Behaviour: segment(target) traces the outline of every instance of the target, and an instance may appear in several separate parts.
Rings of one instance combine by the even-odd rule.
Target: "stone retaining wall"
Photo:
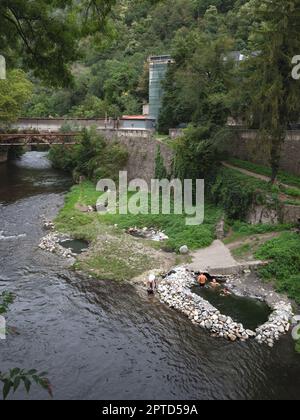
[[[232,140],[228,146],[227,150],[232,157],[262,165],[269,166],[270,156],[270,149],[269,145],[262,141],[256,130],[234,130],[233,133]],[[300,130],[295,130],[293,131],[289,131],[282,149],[282,156],[280,164],[281,169],[295,175],[300,176]]]
[[[118,139],[126,148],[129,154],[129,158],[125,170],[127,170],[129,180],[140,178],[146,181],[150,186],[151,179],[155,178],[155,160],[158,146],[160,148],[162,156],[164,160],[165,166],[168,172],[171,172],[173,156],[172,150],[167,146],[159,141],[155,140],[152,136],[148,137],[134,137],[127,135],[116,137],[113,132],[107,131],[105,135],[109,142]]]

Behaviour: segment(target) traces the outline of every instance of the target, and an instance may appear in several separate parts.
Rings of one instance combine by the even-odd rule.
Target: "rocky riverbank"
[[[254,331],[245,329],[243,325],[236,322],[231,318],[221,313],[206,300],[192,292],[191,289],[196,283],[195,277],[191,271],[184,267],[177,267],[159,284],[158,293],[161,301],[186,315],[193,323],[210,332],[213,336],[226,339],[233,342],[238,340],[245,341],[254,338],[260,343],[273,347],[275,342],[284,334],[288,332],[290,328],[290,321],[293,315],[292,307],[290,303],[283,301],[274,302],[272,307],[273,311],[268,321],[264,325],[260,326]]]
[[[71,238],[68,236],[60,233],[54,232],[50,232],[47,236],[43,237],[39,245],[39,248],[45,251],[49,252],[54,253],[64,258],[72,259],[74,260],[76,256],[71,249],[66,248],[61,245],[61,243],[65,241],[69,241]]]

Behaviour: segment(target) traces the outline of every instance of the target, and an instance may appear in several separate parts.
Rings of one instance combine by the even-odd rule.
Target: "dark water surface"
[[[78,240],[72,239],[74,240],[69,240],[61,241],[59,244],[65,248],[67,249],[71,249],[71,251],[75,254],[80,254],[88,249],[89,245],[88,242],[80,240]]]
[[[208,301],[223,314],[231,317],[235,322],[240,323],[247,329],[255,330],[259,326],[265,323],[268,319],[271,313],[271,310],[267,304],[256,299],[241,297],[234,295],[225,296],[220,293],[222,289],[221,288],[213,289],[209,287],[202,288],[199,286],[195,286],[192,291]]]
[[[1,371],[15,366],[47,370],[54,389],[54,398],[59,399],[248,399],[260,398],[271,399],[300,399],[300,356],[294,353],[294,343],[288,335],[272,350],[253,342],[232,344],[212,338],[181,315],[150,299],[138,295],[134,289],[118,283],[111,283],[81,278],[68,270],[59,257],[38,250],[39,239],[43,236],[42,219],[54,215],[63,202],[63,192],[69,188],[70,181],[65,175],[51,170],[44,155],[39,153],[28,153],[20,162],[0,165],[0,291],[7,290],[14,292],[17,298],[7,316],[8,325],[16,327],[20,335],[9,335],[6,341],[0,341]],[[29,398],[46,399],[47,395],[38,388],[34,388]],[[14,398],[26,398],[21,390]]]

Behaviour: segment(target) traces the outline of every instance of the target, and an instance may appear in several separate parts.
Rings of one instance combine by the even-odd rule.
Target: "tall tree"
[[[246,62],[248,73],[246,84],[250,99],[252,116],[259,115],[259,124],[264,139],[270,143],[270,148],[272,172],[272,182],[276,181],[280,163],[282,146],[285,140],[287,130],[290,123],[297,122],[300,114],[300,83],[292,78],[292,58],[299,54],[300,48],[299,26],[300,22],[300,0],[255,0],[253,12],[258,21],[255,30],[252,34],[252,54]]]
[[[98,35],[105,27],[105,20],[116,0],[83,0],[79,2],[75,0],[0,0],[0,53],[19,59],[26,68],[33,69],[35,75],[49,81],[54,84],[68,84],[71,79],[71,72],[69,66],[78,56],[78,41],[81,36]]]
[[[9,71],[6,80],[0,80],[0,123],[9,123],[13,121],[20,116],[24,104],[28,99],[32,91],[32,86],[31,82],[27,79],[26,75],[23,71],[19,70],[14,70],[10,72]]]

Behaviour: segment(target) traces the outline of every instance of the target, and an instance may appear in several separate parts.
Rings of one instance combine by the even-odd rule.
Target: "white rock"
[[[189,248],[185,245],[181,247],[180,247],[179,251],[181,255],[187,255],[189,252]]]

